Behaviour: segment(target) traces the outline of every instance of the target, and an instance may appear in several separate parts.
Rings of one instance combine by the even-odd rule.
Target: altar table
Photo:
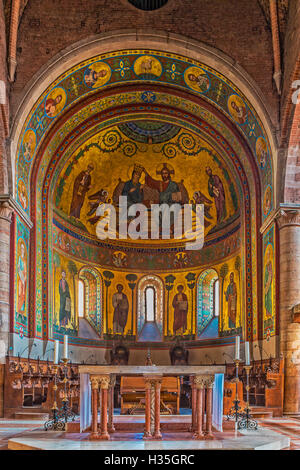
[[[79,365],[81,389],[80,410],[81,432],[91,425],[90,439],[109,440],[110,434],[114,432],[113,417],[113,393],[116,375],[125,376],[142,376],[145,381],[145,422],[144,439],[161,439],[160,424],[160,394],[162,378],[166,376],[189,376],[192,390],[192,421],[190,430],[194,439],[213,439],[212,427],[213,403],[213,391],[216,375],[220,378],[225,372],[224,366],[147,366],[114,366],[104,365],[100,366],[86,365]],[[222,380],[218,380],[218,389],[215,388],[215,398],[214,409],[220,409],[220,404],[216,402],[223,398],[223,376]],[[151,390],[154,394],[154,429],[151,431]],[[98,421],[98,397],[100,404],[100,427]]]

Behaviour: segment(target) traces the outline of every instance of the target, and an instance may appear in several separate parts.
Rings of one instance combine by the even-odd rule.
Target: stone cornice
[[[281,203],[278,208],[272,211],[260,229],[261,235],[271,226],[274,221],[277,221],[279,229],[285,226],[292,225],[300,225],[300,204],[289,204]]]
[[[27,226],[31,229],[33,227],[33,223],[32,222],[25,211],[23,209],[16,201],[12,196],[8,194],[3,194],[5,195],[0,195],[0,218],[4,218],[10,222],[11,221],[11,217],[13,212],[16,212]]]
[[[300,228],[300,208],[296,209],[295,207],[295,209],[291,209],[287,210],[281,209],[278,214],[276,218],[278,224],[279,230],[280,230],[285,227],[290,226],[299,226]]]

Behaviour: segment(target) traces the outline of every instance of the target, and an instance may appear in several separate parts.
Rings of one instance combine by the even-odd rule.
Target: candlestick
[[[248,366],[250,365],[250,356],[249,343],[247,340],[245,343],[245,365]]]
[[[54,364],[58,364],[59,350],[59,342],[60,341],[56,340],[54,342],[54,355],[53,362]]]
[[[240,360],[240,336],[236,336],[235,339],[235,358],[236,360]]]
[[[68,392],[68,360],[67,358],[63,358],[63,364],[64,362],[63,369],[64,377],[63,381],[64,385],[64,397],[62,401],[63,405],[60,411],[60,417],[63,421],[64,419],[65,424],[70,420],[74,421],[76,417],[75,413],[72,411],[69,405]]]
[[[66,335],[64,335],[64,339],[63,352],[63,359],[68,359],[68,336]]]
[[[44,423],[44,428],[47,432],[47,430],[58,431],[63,431],[65,428],[65,424],[61,419],[59,416],[59,413],[57,405],[57,378],[58,366],[56,363],[53,368],[54,375],[53,378],[54,382],[53,389],[53,398],[52,417]],[[56,340],[55,343],[57,354],[54,355],[58,362],[58,340]]]
[[[245,368],[246,374],[246,407],[242,413],[241,414],[241,418],[238,424],[238,429],[244,429],[257,430],[258,426],[257,422],[255,421],[251,415],[251,413],[249,401],[249,396],[250,388],[249,379],[251,367],[250,365],[245,365],[244,370]]]

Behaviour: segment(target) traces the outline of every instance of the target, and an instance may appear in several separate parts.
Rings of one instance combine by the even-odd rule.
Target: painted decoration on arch
[[[270,213],[272,205],[272,190],[271,186],[268,186],[264,194],[263,201],[263,214],[266,216]]]
[[[111,252],[100,249],[91,243],[90,240],[89,234],[93,232],[93,226],[88,223],[85,225],[84,218],[92,208],[90,205],[91,202],[95,203],[99,197],[100,202],[110,199],[116,186],[114,186],[110,192],[106,192],[106,188],[96,188],[93,193],[91,188],[86,191],[82,206],[77,209],[80,214],[80,218],[75,220],[79,224],[83,223],[84,227],[80,226],[80,228],[86,228],[86,232],[85,234],[81,231],[75,230],[79,227],[75,227],[74,233],[78,234],[78,238],[69,235],[69,233],[60,241],[65,250],[65,253],[80,257],[82,255],[86,260],[90,259],[97,263],[103,261],[103,265],[109,266],[109,264],[113,258],[114,260],[113,266],[119,269],[126,267],[122,265],[124,259],[119,257],[119,254],[115,257]],[[219,243],[218,249],[215,250],[215,247],[206,247],[201,254],[194,254],[187,256],[178,256],[178,260],[173,256],[169,255],[164,258],[166,265],[166,269],[170,270],[176,267],[183,269],[187,268],[192,265],[192,260],[196,263],[206,263],[210,258],[210,254],[218,251],[218,260],[228,248],[224,246],[229,240],[231,243],[231,239]],[[206,229],[211,230],[213,225],[222,219],[222,214],[226,213],[221,209],[225,207],[222,203],[222,198],[214,197],[222,193],[222,186],[218,187],[217,183],[212,185],[213,186],[211,193],[214,195],[210,197],[209,193],[205,194],[201,189],[197,188],[195,190],[187,188],[187,192],[190,197],[195,194],[195,197],[198,201],[203,195],[212,202],[211,206],[207,203],[211,208],[205,215],[213,214],[213,224],[209,218],[210,217],[206,217],[206,221],[212,224]],[[48,117],[44,113],[44,106],[42,102],[42,119],[40,114],[41,108],[33,111],[31,124],[28,119],[28,125],[25,129],[29,129],[31,125],[36,130],[39,147],[42,142],[42,138],[47,129],[47,127],[54,118]],[[121,104],[123,100],[130,103],[140,103],[139,98],[135,98],[131,95],[123,93],[118,97],[109,97],[105,100],[92,104],[91,107],[80,111],[85,118],[91,117],[92,110],[92,106],[100,112],[103,109],[107,109],[107,101],[117,99],[114,103]],[[129,251],[125,252],[128,262],[137,263],[130,266],[132,270],[136,269],[138,262],[139,263],[138,267],[143,270],[143,261],[148,269],[154,269],[161,270],[165,267],[162,262],[159,264],[158,257],[151,256],[143,252],[137,261],[133,260],[131,253]],[[219,107],[227,106],[227,97],[237,90],[230,89],[230,84],[220,81],[220,83],[210,82],[214,85],[207,91],[208,99],[212,100],[215,98],[210,94],[214,91],[215,95],[220,97]],[[185,87],[183,73],[187,66],[185,62],[176,59],[176,65],[174,59],[170,59],[162,58],[163,70],[172,69],[172,73],[176,78],[177,82],[181,87]],[[76,87],[78,84],[78,97],[76,94],[76,100],[80,98],[81,94],[86,93],[91,93],[90,88],[88,92],[83,79],[83,70],[76,68],[76,76],[71,74],[68,76],[63,77],[64,82],[63,86],[65,90],[73,90],[72,86],[74,80],[76,79]],[[140,164],[139,153],[143,147],[138,147],[138,150],[136,154],[134,152],[138,143],[133,139],[129,139],[127,135],[122,135],[122,142],[123,146],[122,149],[124,157],[130,158]],[[180,182],[182,173],[177,171],[176,156],[173,157],[175,148],[178,152],[178,147],[166,146],[164,149],[167,162],[171,161],[175,172],[174,176],[174,180],[176,183]],[[211,167],[213,176],[217,175],[222,182],[225,194],[225,204],[227,213],[224,217],[227,222],[228,212],[227,202],[230,201],[230,195],[228,195],[227,181],[224,173],[216,164],[216,167]],[[256,120],[255,114],[254,112],[251,124],[256,125],[251,128],[252,136],[251,141],[255,149],[255,144],[257,137],[263,133],[263,130],[261,130],[259,120]],[[40,263],[40,270],[37,269],[37,281],[36,283],[38,294],[41,297],[46,284],[39,281],[38,276],[42,276],[42,263]],[[116,67],[120,65],[119,56],[115,59],[110,57],[109,62],[113,70],[112,79],[116,82],[117,72]],[[29,180],[26,172],[30,170],[30,165],[25,165],[20,156],[20,163],[21,172],[24,171],[21,175],[26,184]],[[130,77],[132,81],[135,79],[132,67],[133,67],[133,62],[132,57],[128,52],[127,62],[123,64],[128,68]],[[128,175],[127,169],[123,167],[121,172],[113,174],[122,179],[123,183],[131,180],[132,174]],[[156,167],[153,167],[144,165],[153,179],[160,180],[159,175],[156,174]],[[165,95],[159,98],[158,93],[152,93],[153,100],[165,100],[166,104],[170,102],[171,98]],[[264,181],[268,181],[269,176],[272,180],[272,168],[270,168],[271,163],[267,165],[263,174],[268,175]],[[81,123],[79,114],[75,116],[73,121],[71,120],[66,123],[66,127],[70,125],[69,129],[73,126],[77,119],[79,119],[78,124]],[[88,240],[88,243],[85,247],[84,243],[79,244],[79,240],[85,235]],[[146,141],[146,146],[153,139],[152,134],[143,137]],[[42,208],[39,213],[32,215],[37,219],[43,220]],[[91,173],[92,184],[96,181],[95,177],[97,168],[95,168]],[[251,110],[248,103],[244,100],[247,110],[248,118],[253,110]],[[216,80],[211,70],[208,70],[207,73],[210,79]],[[53,148],[54,146],[54,141],[58,149],[60,142],[57,135],[57,140],[53,140]],[[37,250],[41,250],[45,248],[41,240],[40,245],[37,245]],[[239,155],[239,150],[234,148],[232,158],[235,158],[233,154]],[[42,322],[42,318],[44,315],[44,310],[40,308],[39,312]],[[37,239],[41,232],[39,224],[37,226]],[[218,218],[217,207],[217,202],[220,202],[219,207],[221,208],[219,211],[220,216]],[[129,304],[131,301],[131,292],[129,289],[127,295],[129,299]],[[72,103],[71,98],[68,91],[68,105]],[[179,102],[182,106],[181,111],[186,104],[186,102]],[[41,164],[41,168],[46,167],[45,160]],[[38,195],[38,204],[42,207],[42,203]],[[96,200],[88,199],[89,196],[95,196]],[[250,132],[247,125],[243,127],[246,129],[246,127],[250,137]],[[255,259],[256,252],[252,251],[253,259]],[[83,184],[84,190],[88,188],[87,184]],[[201,186],[206,188],[207,181]],[[28,191],[28,199],[32,193],[32,192]],[[112,295],[112,290],[109,288],[109,295]],[[175,140],[175,133],[173,142],[179,143],[180,142]],[[86,70],[86,65],[90,62],[86,61],[84,67]],[[130,140],[130,144],[128,147],[126,141]],[[184,148],[186,152],[188,149],[187,144]],[[75,176],[73,173],[71,177],[69,174],[71,180]],[[36,185],[42,186],[38,180]],[[140,96],[137,92],[134,96],[138,97]],[[174,102],[179,97],[173,97]],[[85,145],[82,140],[79,145]],[[50,149],[45,152],[50,155]],[[60,213],[62,217],[66,215],[64,213]],[[60,223],[62,219],[57,217],[56,221],[59,219]],[[227,301],[225,301],[223,305],[227,306]],[[173,63],[177,66],[173,69]],[[159,142],[160,144],[169,142],[163,141],[165,142]],[[22,152],[20,143],[20,155]],[[67,213],[67,224],[69,215]],[[255,272],[253,275],[253,281],[255,277]],[[68,194],[69,199],[71,197],[69,192]],[[68,229],[65,230],[70,232],[68,224]],[[118,61],[118,65],[113,65]],[[141,75],[137,77],[143,78],[143,76]],[[154,147],[150,144],[154,152]],[[124,289],[127,282],[125,280]],[[255,295],[255,290],[253,289],[254,297]],[[36,321],[36,325],[38,325],[39,321]],[[159,77],[154,79],[158,81]],[[68,176],[66,171],[66,180]],[[274,196],[271,192],[271,198]],[[53,232],[53,238],[56,236]],[[114,251],[118,252],[115,247]],[[75,92],[71,93],[75,96]],[[45,95],[43,95],[43,99],[45,99]],[[228,109],[224,111],[228,113]],[[85,154],[82,158],[85,159]],[[239,240],[238,236],[235,238]],[[93,214],[89,217],[92,218]],[[77,80],[78,76],[80,80]],[[56,86],[58,84],[56,80]],[[20,182],[20,179],[16,180]],[[92,258],[89,258],[90,254]],[[189,262],[189,265],[185,264]],[[144,140],[142,143],[145,144]],[[60,135],[60,130],[58,134]],[[169,65],[172,64],[172,67]],[[36,309],[37,305],[35,305]]]
[[[241,292],[241,260],[239,255],[223,263],[219,269],[220,285],[221,294],[220,297],[221,301],[220,310],[220,319],[219,324],[221,336],[228,336],[241,335],[243,330],[243,320]]]
[[[26,186],[23,181],[23,180],[20,179],[18,183],[18,199],[23,209],[26,211],[28,207],[28,198]]]
[[[49,126],[66,105],[66,94],[68,90],[68,105],[72,106],[72,101],[77,100],[98,86],[98,80],[106,80],[109,74],[102,73],[103,77],[94,76],[92,72],[97,72],[95,63],[111,69],[111,77],[115,83],[122,83],[127,80],[133,81],[142,78],[144,73],[148,77],[148,71],[159,83],[171,83],[177,86],[191,88],[194,78],[187,84],[184,78],[187,70],[198,69],[201,77],[198,93],[203,93],[201,87],[206,87],[204,73],[208,78],[209,82],[215,85],[208,88],[205,95],[208,100],[217,104],[226,114],[230,114],[238,124],[249,122],[250,130],[245,125],[242,131],[255,154],[256,140],[261,136],[267,141],[262,125],[257,115],[240,91],[227,79],[203,64],[198,63],[174,54],[168,54],[158,51],[150,51],[146,54],[142,51],[121,51],[117,53],[94,57],[77,65],[56,79],[53,83],[41,96],[32,109],[24,125],[23,135],[20,136],[18,147],[19,154],[16,174],[17,182],[21,177],[25,182],[29,181],[28,176],[31,170],[30,166],[24,165],[24,161],[32,161],[35,150],[46,134]],[[271,162],[263,168],[262,177],[263,185],[272,184],[272,166]],[[31,143],[28,140],[28,149],[24,149],[22,143],[29,137],[25,137],[30,129],[36,133],[36,141]],[[86,86],[85,78],[89,82],[91,86]],[[155,73],[157,62],[159,66]],[[126,68],[126,73],[121,74]],[[29,188],[26,189],[29,195]]]
[[[84,80],[87,86],[93,88],[98,88],[105,85],[109,81],[111,77],[111,69],[107,63],[103,62],[96,62],[85,69],[84,76]]]
[[[153,75],[157,77],[160,77],[162,73],[163,69],[161,64],[159,60],[153,56],[147,55],[143,55],[136,59],[134,63],[134,71],[137,76],[147,76]]]
[[[268,339],[275,335],[276,327],[276,292],[275,281],[276,277],[275,254],[275,228],[274,224],[263,237],[263,277],[263,330],[264,338]]]
[[[197,67],[191,67],[185,70],[184,76],[185,82],[189,88],[193,89],[195,91],[203,93],[207,92],[210,86],[210,82],[208,76],[204,70]]]
[[[247,109],[245,104],[241,97],[237,95],[231,95],[228,99],[228,108],[229,112],[233,118],[237,123],[241,125],[246,123],[247,119]]]
[[[29,163],[32,159],[34,155],[35,150],[37,141],[35,131],[29,128],[26,132],[25,132],[22,144],[23,150],[23,154],[24,160]]]
[[[52,90],[47,96],[45,102],[45,112],[48,117],[53,118],[57,116],[63,109],[64,108],[66,103],[67,97],[66,91],[62,88],[61,87],[57,87]]]
[[[268,149],[266,141],[263,137],[260,136],[257,140],[256,143],[256,154],[258,163],[261,169],[262,168],[263,169],[266,165],[267,160],[268,156]]]
[[[15,330],[18,334],[20,331],[22,335],[27,335],[28,331],[28,286],[29,282],[28,261],[29,231],[29,230],[20,220],[17,216],[16,219],[16,243],[15,266]]]
[[[53,319],[53,330],[54,334],[65,334],[77,336],[78,334],[77,300],[77,280],[79,268],[77,263],[72,259],[66,257],[55,251],[53,254],[53,296],[54,300]]]

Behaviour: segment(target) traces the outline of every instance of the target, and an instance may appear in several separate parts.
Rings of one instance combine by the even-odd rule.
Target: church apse
[[[262,299],[257,282],[261,274],[258,261],[261,242],[257,236],[259,223],[273,207],[272,166],[269,144],[260,121],[244,96],[228,81],[197,63],[189,63],[174,55],[167,57],[160,53],[133,54],[129,50],[120,62],[118,54],[102,59],[87,61],[46,91],[28,117],[18,149],[16,183],[18,203],[36,220],[28,244],[28,271],[32,271],[28,286],[28,310],[35,320],[28,323],[31,334],[43,339],[61,337],[65,332],[82,345],[86,338],[80,338],[80,318],[84,318],[95,331],[95,342],[123,339],[131,343],[142,342],[143,306],[147,305],[156,319],[160,342],[169,343],[178,337],[188,341],[202,342],[212,319],[215,326],[211,337],[206,336],[206,342],[226,341],[237,333],[248,339],[256,339],[262,326],[260,306]],[[135,203],[143,203],[148,214],[152,203],[191,205],[194,217],[196,204],[204,205],[204,247],[200,250],[186,250],[184,237],[179,241],[174,235],[175,222],[171,223],[171,238],[163,241],[160,233],[157,239],[120,240],[118,222],[116,234],[104,240],[97,238],[97,226],[102,216],[97,215],[97,209],[113,207],[119,216],[119,196],[127,196],[128,209]],[[210,280],[209,288],[203,283],[203,296],[214,294],[214,303],[220,311],[199,302],[199,276],[210,269],[218,274]],[[146,285],[141,298],[140,283],[149,277],[160,278],[157,285]],[[75,72],[82,78],[73,99],[72,77]],[[79,281],[84,292],[84,311],[79,312]],[[269,282],[265,273],[266,305],[270,305]],[[265,253],[266,273],[270,273],[270,248]],[[19,247],[21,261],[26,259],[26,249]],[[26,320],[20,313],[13,328],[18,331],[17,321]],[[38,113],[42,113],[43,127],[38,127]],[[30,189],[28,183],[28,166],[32,167]],[[128,80],[137,85],[131,89],[124,86]],[[266,307],[264,321],[271,323],[268,311]],[[277,329],[272,326],[269,330],[272,337]],[[260,198],[262,206],[252,203]],[[149,73],[155,82],[148,83]],[[120,88],[115,89],[111,86],[117,83]],[[144,235],[151,233],[148,226]],[[34,254],[43,252],[43,258]],[[48,133],[53,126],[57,131]]]

